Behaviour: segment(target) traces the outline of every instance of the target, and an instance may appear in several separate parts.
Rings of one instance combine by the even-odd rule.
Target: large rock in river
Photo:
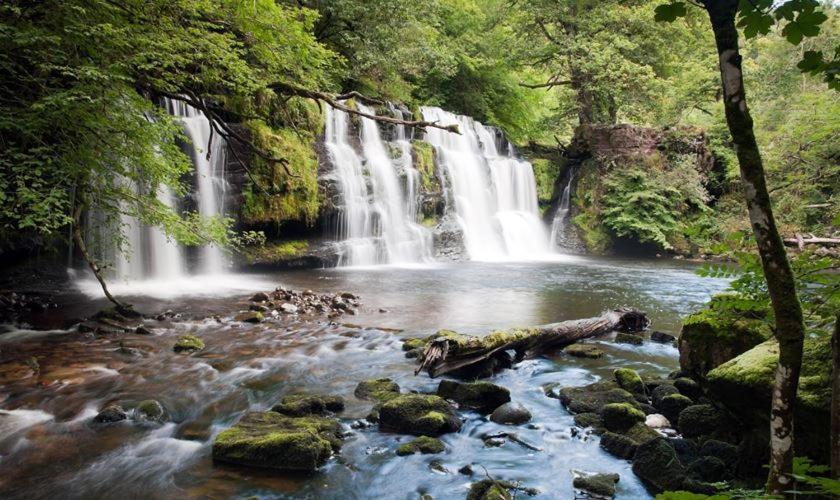
[[[407,394],[395,397],[382,404],[379,410],[379,423],[382,430],[415,435],[436,436],[450,432],[457,432],[461,427],[461,422],[454,413],[452,406],[439,396],[418,394]]]
[[[482,413],[490,413],[497,408],[511,400],[509,390],[494,384],[486,382],[463,383],[450,380],[442,380],[439,385],[437,391],[438,396],[457,402],[462,407],[476,410]]]
[[[247,414],[234,426],[220,433],[213,443],[212,452],[213,460],[240,465],[294,471],[313,471],[325,463],[335,451],[340,449],[341,425],[334,419],[314,416],[304,417],[288,417],[275,412],[253,412]]]

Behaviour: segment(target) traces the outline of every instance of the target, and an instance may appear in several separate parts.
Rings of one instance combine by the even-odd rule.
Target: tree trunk
[[[73,218],[73,236],[76,244],[100,285],[107,299],[113,303],[121,314],[134,314],[133,310],[130,305],[123,304],[119,301],[111,294],[96,262],[88,252],[81,230],[81,217],[84,206],[82,203],[78,203],[74,211]]]
[[[425,369],[432,378],[437,376],[483,363],[510,350],[516,351],[516,361],[545,350],[560,348],[586,338],[607,334],[613,331],[635,332],[645,330],[650,322],[643,313],[630,309],[620,309],[606,312],[598,317],[568,321],[537,327],[494,332],[484,337],[475,337],[444,330],[428,338],[416,374]]]
[[[832,353],[832,385],[831,408],[830,454],[831,476],[833,479],[840,480],[840,313],[838,313],[835,320],[834,330],[831,341]]]
[[[747,107],[735,21],[738,0],[704,0],[704,5],[709,13],[718,51],[727,124],[733,138],[740,168],[741,178],[750,218],[768,288],[775,319],[775,335],[779,342],[780,358],[776,373],[771,409],[770,422],[771,461],[766,488],[769,494],[783,495],[790,487],[794,445],[794,410],[802,359],[804,328],[802,312],[784,245],[776,226],[766,185],[762,161],[753,130],[753,122]]]

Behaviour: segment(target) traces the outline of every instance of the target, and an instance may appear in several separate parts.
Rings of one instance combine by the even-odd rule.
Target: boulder
[[[285,314],[294,314],[298,313],[299,309],[296,305],[289,303],[284,303],[279,305],[279,311]]]
[[[616,489],[615,485],[620,480],[620,475],[613,473],[609,474],[601,473],[589,473],[573,471],[574,476],[573,483],[573,487],[577,490],[581,490],[591,495],[601,498],[614,498]]]
[[[382,378],[378,379],[371,379],[360,382],[356,387],[353,394],[359,399],[383,402],[399,396],[400,388],[398,384],[389,378]]]
[[[628,333],[618,332],[615,337],[615,343],[623,343],[637,345],[641,345],[643,342],[643,337],[634,334]]]
[[[437,391],[437,395],[446,399],[454,401],[464,408],[474,409],[482,413],[491,413],[495,409],[510,401],[510,393],[508,389],[499,386],[488,382],[463,383],[450,380],[442,380],[439,385]]]
[[[656,493],[664,491],[677,491],[682,489],[686,478],[686,468],[679,459],[673,446],[664,438],[658,438],[639,445],[635,453],[632,470],[642,481],[646,486]]]
[[[632,459],[636,452],[638,444],[632,439],[623,435],[611,432],[605,432],[600,439],[600,446],[609,453],[619,458],[626,459]]]
[[[678,422],[680,414],[683,410],[693,405],[692,400],[681,394],[669,394],[661,399],[657,408],[669,421]]]
[[[707,482],[719,482],[731,477],[730,470],[723,461],[716,457],[710,456],[703,456],[691,463],[687,469],[687,474],[697,480]]]
[[[705,308],[689,316],[684,320],[678,341],[681,368],[694,379],[703,380],[708,372],[772,337],[772,332],[768,322],[764,320],[767,314],[766,309],[759,307],[738,308],[733,306],[733,300],[727,300],[726,294],[713,297]]]
[[[689,398],[696,401],[703,396],[703,390],[697,382],[687,377],[681,377],[674,380],[673,385],[680,393]]]
[[[340,447],[341,426],[335,419],[321,417],[288,417],[275,412],[252,412],[247,414],[234,426],[220,433],[213,442],[212,455],[214,460],[231,464],[292,471],[313,471],[325,463]]]
[[[134,420],[152,422],[160,422],[164,420],[166,416],[166,413],[163,407],[158,401],[149,399],[139,402],[134,409],[133,416]]]
[[[617,368],[613,373],[615,380],[620,387],[631,393],[644,395],[646,392],[646,388],[641,378],[636,371],[626,368]]]
[[[715,435],[718,431],[726,426],[726,418],[720,410],[709,404],[687,406],[679,415],[678,424],[679,431],[687,438],[695,437]]]
[[[414,439],[410,442],[402,445],[397,448],[396,453],[399,456],[404,456],[417,453],[426,454],[431,454],[442,453],[445,449],[444,443],[435,437],[421,436]]]
[[[467,500],[513,500],[513,497],[509,491],[508,485],[504,482],[489,479],[485,479],[471,485],[470,489],[467,495]]]
[[[279,403],[272,408],[273,411],[292,417],[299,417],[309,415],[322,415],[340,412],[344,410],[345,403],[342,397],[329,395],[318,395],[297,394],[284,396]]]
[[[613,432],[620,432],[625,431],[637,423],[645,421],[645,415],[642,411],[627,403],[612,403],[604,406],[600,413],[601,419],[607,429]]]
[[[666,343],[670,344],[675,342],[677,338],[676,336],[666,333],[658,331],[653,331],[650,335],[650,339],[655,342]]]
[[[653,429],[661,429],[670,428],[671,424],[669,420],[663,415],[659,414],[648,414],[645,419],[645,425]]]
[[[125,410],[120,405],[112,404],[103,409],[94,417],[93,422],[99,424],[111,423],[119,421],[126,420],[128,416]]]
[[[532,417],[531,413],[525,407],[518,403],[507,402],[494,410],[489,419],[495,423],[513,425],[519,425],[530,421]]]
[[[577,343],[565,347],[562,352],[571,356],[580,358],[593,359],[601,358],[604,354],[602,350],[596,346],[591,344],[583,344]]]
[[[637,401],[632,394],[625,390],[620,388],[616,382],[604,380],[583,387],[565,387],[559,390],[559,398],[562,404],[572,413],[600,413],[601,409],[607,404],[614,403],[629,403],[637,407]]]
[[[599,414],[595,413],[581,413],[575,415],[574,418],[575,425],[585,428],[587,427],[591,427],[598,431],[604,428],[604,424]]]
[[[434,395],[408,394],[395,397],[382,404],[379,410],[379,421],[381,430],[417,435],[436,436],[450,432],[457,432],[461,427],[461,422],[455,414],[450,404],[443,399]]]
[[[735,467],[738,461],[739,455],[738,447],[734,445],[718,440],[710,439],[703,443],[698,453],[698,455],[706,457],[715,457],[721,460],[729,468]]]
[[[662,402],[662,399],[666,396],[679,393],[679,390],[670,383],[662,383],[652,390],[651,395],[651,402],[655,408],[659,408]]]
[[[234,316],[234,320],[239,322],[254,323],[259,323],[263,321],[264,317],[262,313],[258,311],[249,311],[251,310],[241,312]]]
[[[204,349],[205,345],[202,339],[193,335],[184,335],[179,337],[173,347],[174,351],[179,353],[186,352],[186,353],[198,351]]]

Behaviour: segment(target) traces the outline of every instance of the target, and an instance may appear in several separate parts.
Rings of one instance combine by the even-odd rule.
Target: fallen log
[[[831,246],[840,245],[840,238],[818,237],[813,237],[805,238],[798,234],[796,238],[788,238],[784,239],[784,243],[789,246],[796,246],[802,249],[806,245],[816,245]]]
[[[650,323],[644,313],[631,309],[619,309],[608,311],[597,317],[568,321],[535,327],[495,331],[484,337],[478,337],[460,334],[447,330],[442,330],[424,340],[423,350],[419,357],[420,365],[415,375],[424,370],[433,378],[440,375],[483,365],[490,362],[504,366],[547,350],[560,348],[586,338],[607,334],[614,331],[629,332],[638,332],[647,329]],[[515,351],[514,361],[510,361],[507,351]]]

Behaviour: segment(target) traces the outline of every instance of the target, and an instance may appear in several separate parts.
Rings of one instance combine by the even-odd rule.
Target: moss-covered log
[[[546,350],[560,348],[582,339],[606,334],[613,331],[634,332],[645,330],[649,326],[650,322],[644,313],[630,309],[620,309],[606,312],[597,317],[568,321],[530,328],[519,328],[493,332],[483,338],[460,334],[447,330],[442,330],[426,339],[422,355],[419,357],[420,365],[416,373],[426,370],[429,375],[433,377],[474,366],[491,360],[498,356],[505,356],[507,351],[511,350],[515,351],[517,361]]]

